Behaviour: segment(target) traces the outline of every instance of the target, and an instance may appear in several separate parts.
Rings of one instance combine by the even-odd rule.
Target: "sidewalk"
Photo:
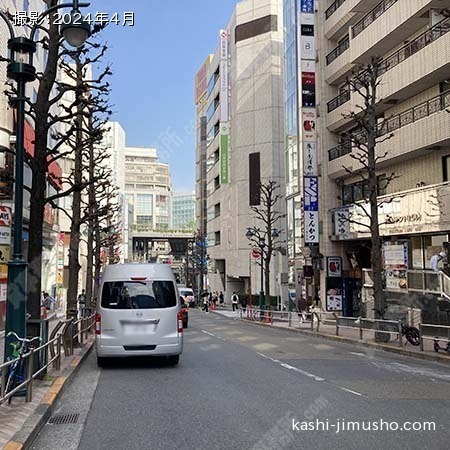
[[[54,404],[62,391],[64,385],[72,379],[81,363],[89,353],[95,340],[95,335],[90,335],[88,339],[83,346],[74,349],[74,355],[68,357],[62,356],[61,361],[61,369],[57,371],[51,368],[43,380],[36,380],[33,384],[33,393],[32,402],[26,403],[24,397],[14,397],[10,406],[6,403],[0,405],[0,448],[10,450],[18,450],[24,448],[29,448],[33,440],[42,427],[48,420],[52,412]]]
[[[352,344],[367,348],[368,347],[380,350],[401,354],[407,356],[439,362],[450,363],[450,355],[443,352],[436,353],[433,348],[433,340],[424,340],[424,351],[420,351],[420,348],[407,343],[406,338],[403,337],[403,345],[401,348],[398,340],[391,339],[390,343],[382,344],[375,342],[373,331],[364,331],[364,339],[360,341],[359,332],[359,328],[339,328],[339,336],[336,335],[336,327],[334,324],[320,323],[320,332],[311,331],[311,322],[309,321],[300,324],[296,316],[294,316],[290,328],[287,321],[274,321],[273,325],[244,319],[240,319],[240,312],[234,313],[229,310],[218,309],[212,312],[226,317],[237,318],[246,322],[259,326],[265,326],[308,335],[330,340]]]

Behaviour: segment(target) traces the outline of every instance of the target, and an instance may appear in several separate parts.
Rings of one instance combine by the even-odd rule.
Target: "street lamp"
[[[14,223],[13,254],[8,266],[7,305],[5,346],[4,357],[5,361],[10,357],[12,348],[10,344],[13,340],[8,334],[12,331],[23,338],[26,334],[26,270],[27,264],[23,257],[22,238],[23,216],[23,192],[24,182],[23,178],[24,160],[25,105],[26,101],[25,92],[26,83],[34,81],[36,77],[36,70],[33,64],[33,55],[36,50],[35,35],[44,18],[58,9],[72,7],[70,23],[60,28],[69,45],[81,46],[90,34],[90,26],[80,18],[79,7],[89,7],[89,3],[80,3],[76,0],[70,3],[56,5],[44,11],[31,30],[30,37],[16,37],[13,27],[5,13],[0,10],[0,16],[7,26],[10,34],[8,42],[9,55],[7,69],[7,77],[17,82],[17,90],[16,107],[17,111],[16,122],[16,142],[14,208]]]

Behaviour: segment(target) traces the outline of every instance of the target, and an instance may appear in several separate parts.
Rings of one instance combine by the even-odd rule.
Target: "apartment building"
[[[250,261],[250,248],[246,233],[247,227],[260,226],[249,206],[260,206],[257,193],[260,182],[271,180],[278,182],[284,192],[283,119],[283,17],[281,0],[252,0],[239,2],[226,28],[219,32],[218,47],[207,69],[206,116],[206,168],[207,230],[209,265],[208,283],[210,289],[225,292],[228,297],[234,291],[248,293],[250,279],[254,295],[260,290],[259,266]],[[271,295],[281,295],[281,285],[276,282],[277,275],[286,271],[283,255],[276,254],[273,259],[271,274]],[[279,209],[284,211],[284,203],[280,201]],[[283,230],[285,223],[279,223],[278,227]]]
[[[359,299],[363,269],[370,267],[370,235],[366,227],[350,222],[343,223],[341,219],[350,215],[366,221],[356,211],[355,203],[367,202],[367,186],[358,174],[354,157],[355,150],[345,137],[346,133],[355,132],[355,124],[350,113],[359,113],[362,99],[357,92],[349,88],[347,80],[357,68],[368,64],[372,57],[381,57],[381,74],[376,112],[379,121],[386,121],[385,136],[393,135],[377,145],[378,165],[379,199],[385,201],[379,209],[388,300],[391,308],[405,312],[408,307],[414,306],[431,315],[437,306],[431,294],[438,294],[421,271],[428,270],[431,256],[447,248],[450,228],[449,178],[450,156],[450,115],[447,111],[450,105],[450,20],[445,9],[450,7],[449,1],[431,0],[339,0],[322,2],[306,1],[292,2],[293,8],[304,7],[314,11],[316,69],[316,106],[318,146],[319,224],[318,246],[321,263],[320,290],[322,305],[331,310],[343,310],[345,315],[359,314],[361,305]],[[304,263],[299,256],[305,245],[303,233],[305,208],[300,206],[298,234],[291,225],[292,248],[298,243],[298,253],[291,251],[292,265],[300,276],[293,279],[304,283]],[[303,77],[301,65],[305,52],[305,23],[294,23],[305,19],[303,10],[297,12],[291,30],[297,34],[295,60],[297,77]],[[290,160],[288,185],[295,185],[294,172],[303,168],[296,165],[292,154]],[[297,121],[300,138],[293,140],[301,141],[305,122]],[[305,157],[304,146],[298,154],[298,161]],[[384,180],[394,173],[395,177],[388,185]],[[417,304],[417,299],[425,297],[432,300]],[[303,104],[295,109],[301,113]],[[287,133],[286,142],[292,139]]]

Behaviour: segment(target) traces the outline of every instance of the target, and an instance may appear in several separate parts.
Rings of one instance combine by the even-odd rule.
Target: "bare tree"
[[[393,199],[379,199],[381,190],[385,190],[397,176],[393,173],[385,175],[381,179],[377,176],[379,163],[389,155],[387,151],[380,153],[377,149],[378,145],[388,140],[392,137],[388,126],[389,120],[381,117],[377,110],[377,106],[381,100],[379,96],[379,89],[382,75],[386,70],[386,64],[380,57],[373,57],[370,63],[363,67],[356,69],[352,77],[348,79],[348,85],[350,89],[360,96],[362,104],[358,104],[356,110],[347,115],[356,127],[343,135],[344,143],[351,146],[350,157],[357,163],[351,168],[344,166],[345,171],[349,174],[359,177],[367,195],[367,199],[347,205],[351,211],[347,216],[343,215],[338,220],[342,223],[353,224],[359,228],[365,228],[371,235],[371,259],[373,275],[374,308],[377,318],[383,318],[386,307],[384,293],[384,284],[382,258],[382,240],[380,234],[379,207]]]
[[[270,306],[270,266],[272,258],[277,251],[283,251],[283,242],[280,237],[279,221],[287,215],[282,213],[279,210],[282,197],[279,192],[280,186],[276,181],[270,180],[260,184],[260,206],[250,206],[256,219],[261,225],[250,227],[247,232],[247,236],[250,241],[251,248],[259,249],[261,253],[261,257],[258,264],[263,266],[265,281],[265,302],[266,306]]]

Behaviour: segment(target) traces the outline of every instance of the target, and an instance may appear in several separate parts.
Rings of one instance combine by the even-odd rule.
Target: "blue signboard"
[[[303,13],[314,13],[314,0],[300,0],[300,11]]]
[[[319,194],[318,181],[318,177],[314,176],[304,176],[304,210],[313,212],[319,210],[318,206],[319,202]]]

